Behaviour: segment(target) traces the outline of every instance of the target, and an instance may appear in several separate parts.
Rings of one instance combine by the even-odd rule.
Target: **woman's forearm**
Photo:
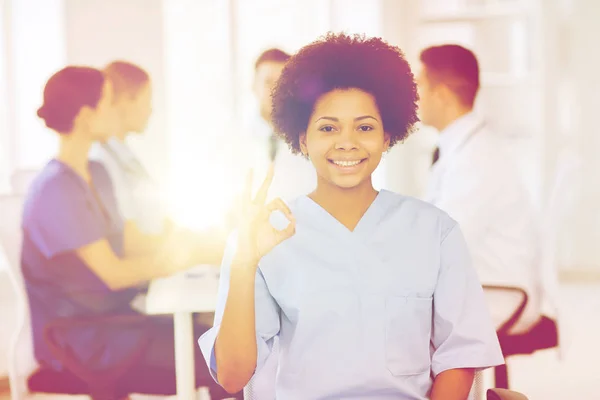
[[[144,257],[152,256],[162,246],[165,241],[165,232],[161,232],[160,234],[149,234],[142,232],[134,221],[130,220],[125,222],[124,233],[124,253],[126,257]]]
[[[434,381],[430,398],[432,400],[467,400],[473,384],[475,371],[472,369],[451,369],[438,374]]]
[[[255,284],[256,266],[244,265],[233,261],[231,269],[228,295],[218,335],[215,344],[215,353],[217,368],[217,377],[220,384],[230,393],[236,393],[243,389],[253,375],[257,361],[257,350],[255,320]]]
[[[190,232],[189,234],[192,239],[193,237],[192,255],[195,264],[203,264],[219,266],[222,262],[227,240],[227,236],[225,232],[216,228],[201,232]]]

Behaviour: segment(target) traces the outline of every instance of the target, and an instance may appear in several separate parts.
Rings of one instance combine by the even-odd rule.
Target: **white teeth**
[[[354,161],[333,161],[333,163],[339,166],[346,167],[351,167],[359,164],[362,160],[358,160]]]

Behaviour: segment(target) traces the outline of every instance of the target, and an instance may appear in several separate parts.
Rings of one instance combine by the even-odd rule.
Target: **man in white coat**
[[[446,212],[460,224],[466,238],[476,270],[483,285],[516,287],[524,290],[528,296],[528,306],[512,332],[520,332],[526,330],[540,318],[539,292],[540,280],[538,271],[539,255],[539,237],[537,216],[528,193],[507,151],[507,142],[499,135],[494,133],[487,122],[472,109],[479,87],[479,67],[476,57],[469,49],[456,45],[444,45],[427,48],[420,54],[421,70],[418,77],[421,121],[439,131],[439,142],[433,156],[431,172],[426,199]],[[486,290],[486,298],[496,326],[500,328],[514,313],[520,304],[522,297],[506,292]]]
[[[244,152],[253,159],[250,164],[254,169],[255,183],[260,184],[268,169],[269,165],[273,162],[275,174],[269,193],[270,198],[280,197],[285,201],[292,200],[297,197],[312,192],[316,187],[316,174],[310,162],[301,155],[293,154],[286,143],[274,133],[271,122],[272,102],[271,93],[277,82],[290,55],[279,49],[273,48],[263,52],[256,60],[253,86],[253,90],[259,109],[259,115],[255,116],[249,130],[245,134],[247,139],[244,143]]]

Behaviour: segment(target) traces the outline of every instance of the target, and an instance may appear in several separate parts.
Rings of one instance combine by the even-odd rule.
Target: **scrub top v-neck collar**
[[[374,231],[381,219],[385,214],[387,207],[388,192],[384,190],[380,190],[376,197],[369,206],[359,221],[354,230],[350,230],[320,205],[309,197],[304,195],[298,199],[304,205],[303,209],[310,214],[310,220],[315,221],[319,224],[319,228],[334,235],[340,235],[354,237],[364,237],[370,235]]]

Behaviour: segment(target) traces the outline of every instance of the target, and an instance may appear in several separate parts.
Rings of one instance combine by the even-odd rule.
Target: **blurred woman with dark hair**
[[[88,154],[93,143],[107,140],[116,131],[118,122],[113,100],[113,86],[101,71],[92,68],[71,66],[63,69],[50,78],[44,90],[44,103],[37,113],[59,137],[59,151],[55,158],[47,164],[33,182],[25,202],[23,220],[22,268],[30,306],[36,358],[43,368],[61,371],[64,367],[48,348],[44,340],[43,332],[48,323],[58,318],[87,318],[111,314],[134,314],[129,304],[148,280],[178,272],[203,262],[187,236],[174,233],[167,241],[163,236],[143,234],[125,223],[121,217],[109,175],[100,163],[89,160]],[[144,329],[123,329],[104,325],[73,329],[60,335],[59,342],[67,344],[83,364],[95,369],[109,369],[117,365],[132,346],[144,337],[150,337],[151,343],[148,351],[131,370],[137,372],[148,369],[163,371],[164,380],[154,384],[161,387],[161,393],[174,393],[175,387],[172,321],[150,317]],[[197,363],[197,386],[211,386],[207,370],[201,361]],[[199,324],[196,328],[199,334],[208,328]],[[224,391],[217,389],[213,396],[219,396]]]

